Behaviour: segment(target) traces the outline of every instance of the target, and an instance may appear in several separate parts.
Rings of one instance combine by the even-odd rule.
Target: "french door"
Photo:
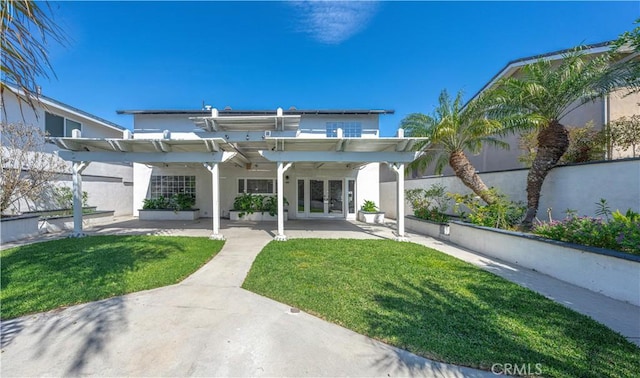
[[[345,218],[345,202],[344,179],[298,179],[297,201],[298,205],[297,209],[299,217],[336,217]]]

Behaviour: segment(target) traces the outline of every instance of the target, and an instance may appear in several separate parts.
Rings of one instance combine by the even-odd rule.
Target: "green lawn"
[[[541,364],[543,376],[580,377],[640,377],[640,349],[603,325],[547,299],[540,295],[478,268],[437,251],[415,244],[381,240],[317,239],[295,239],[287,242],[272,242],[258,255],[244,284],[244,288],[298,308],[366,335],[435,360],[489,370],[494,363],[531,364],[531,372],[535,372],[535,364]]]
[[[33,244],[0,251],[1,272],[0,281],[1,319],[8,319],[31,313],[45,311],[64,306],[93,301],[124,294],[173,284],[181,281],[207,262],[220,251],[225,242],[192,237],[144,236],[92,236],[83,238],[63,239]]]

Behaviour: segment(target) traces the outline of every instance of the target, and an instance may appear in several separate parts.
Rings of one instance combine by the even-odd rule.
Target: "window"
[[[47,135],[54,137],[72,137],[72,130],[75,129],[82,130],[81,123],[53,114],[45,112],[45,131]]]
[[[349,138],[352,137],[358,137],[358,138],[362,136],[362,129],[361,122],[326,122],[326,137],[337,137],[337,131],[340,127],[343,131],[343,137]]]
[[[274,179],[238,179],[238,193],[268,194],[275,194],[274,185]]]
[[[176,176],[154,175],[151,176],[150,197],[153,199],[161,197],[167,198],[171,197],[175,194],[182,193],[190,195],[194,198],[196,197],[196,176]]]

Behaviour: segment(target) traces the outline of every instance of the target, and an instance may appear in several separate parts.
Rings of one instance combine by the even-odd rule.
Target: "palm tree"
[[[48,78],[49,72],[53,73],[47,54],[47,45],[50,40],[61,44],[65,44],[65,37],[62,31],[53,21],[50,15],[52,9],[44,9],[40,2],[28,0],[0,0],[0,28],[2,79],[0,83],[0,95],[8,88],[7,83],[15,85],[25,94],[24,99],[30,107],[35,108],[34,100],[38,97],[36,79],[40,77]]]
[[[496,107],[491,110],[497,115],[518,114],[530,118],[531,128],[538,128],[537,145],[537,152],[527,177],[527,212],[521,224],[522,229],[530,229],[537,212],[542,185],[550,169],[554,167],[568,148],[569,142],[567,129],[561,122],[564,116],[585,103],[598,98],[612,90],[616,83],[620,83],[620,76],[609,69],[610,65],[609,55],[587,58],[581,51],[581,47],[564,55],[559,64],[548,60],[541,60],[524,66],[519,77],[512,77],[501,80],[497,85],[495,99]]]
[[[508,144],[495,136],[502,135],[519,126],[518,117],[500,120],[487,118],[486,115],[491,106],[491,93],[484,93],[464,106],[461,90],[452,101],[447,91],[443,90],[439,97],[439,103],[432,115],[417,113],[410,114],[401,121],[401,127],[405,130],[406,134],[415,137],[427,137],[429,141],[416,145],[416,148],[424,148],[428,143],[429,147],[420,158],[410,164],[409,168],[422,170],[435,162],[435,173],[440,174],[448,163],[461,181],[488,204],[494,203],[495,199],[493,194],[482,180],[469,160],[466,154],[468,152],[476,154],[480,152],[483,145],[487,144],[501,148],[509,148]]]

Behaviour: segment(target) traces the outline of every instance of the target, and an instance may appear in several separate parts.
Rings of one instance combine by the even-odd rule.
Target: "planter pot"
[[[189,220],[197,220],[200,216],[199,209],[185,210],[178,211],[170,210],[155,210],[143,209],[139,211],[139,220],[180,220],[184,221]]]
[[[5,243],[39,235],[38,225],[39,217],[38,215],[21,215],[23,216],[7,217],[0,218],[1,225],[0,242]]]
[[[259,212],[255,212],[250,214],[246,213],[241,217],[240,215],[241,211],[230,210],[230,220],[235,221],[277,221],[278,219],[277,215],[273,216],[266,212],[265,213]],[[283,215],[284,221],[288,221],[288,211],[285,210]]]
[[[74,228],[73,215],[57,216],[43,216],[40,217],[39,228],[42,232],[46,232],[50,233],[55,232],[59,232],[65,230],[73,230]],[[112,220],[115,211],[94,211],[93,213],[83,214],[82,220],[83,226],[91,226],[108,222]]]
[[[360,210],[358,212],[358,220],[365,223],[369,223],[384,224],[385,219],[384,218],[385,213],[383,212],[367,212]]]
[[[640,256],[632,255],[607,249],[583,246],[551,240],[528,234],[477,226],[461,222],[451,222],[450,241],[471,250],[528,268],[561,280],[616,299],[640,306]]]
[[[418,218],[414,216],[405,216],[405,227],[409,230],[425,235],[437,238],[448,240],[450,233],[450,227],[448,223],[442,223],[434,222]]]

